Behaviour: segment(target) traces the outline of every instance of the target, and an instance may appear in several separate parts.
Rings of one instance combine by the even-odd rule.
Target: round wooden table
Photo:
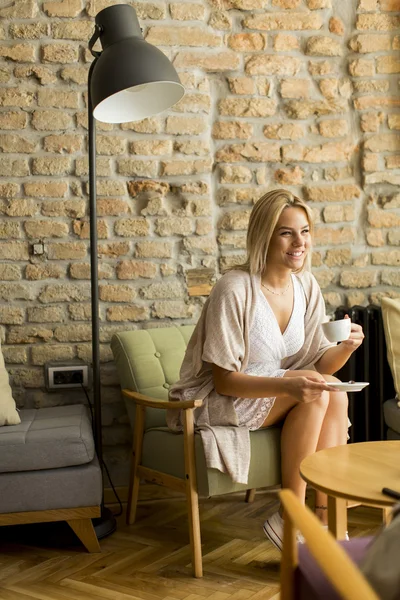
[[[305,458],[300,465],[300,471],[302,478],[314,488],[326,493],[328,497],[328,528],[337,539],[344,539],[347,529],[347,500],[351,500],[362,504],[381,507],[385,510],[395,503],[394,499],[381,493],[382,488],[385,487],[400,491],[400,441],[379,441],[348,444],[319,451]]]

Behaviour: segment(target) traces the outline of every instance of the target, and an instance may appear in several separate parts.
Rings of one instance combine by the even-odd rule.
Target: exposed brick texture
[[[119,400],[109,343],[114,330],[196,322],[204,300],[190,290],[191,273],[207,272],[207,282],[217,279],[223,267],[238,264],[244,257],[246,228],[252,204],[267,190],[283,185],[306,198],[316,217],[316,246],[312,263],[330,313],[340,304],[378,302],[386,295],[400,297],[400,193],[400,126],[398,84],[400,69],[400,5],[394,0],[223,0],[151,1],[134,2],[145,38],[164,52],[176,66],[187,93],[179,103],[161,115],[122,125],[97,123],[97,173],[101,341],[104,399],[110,407],[107,429],[128,427],[124,408]],[[43,365],[48,361],[90,360],[90,286],[87,135],[87,74],[92,59],[87,47],[97,11],[120,0],[21,0],[3,3],[0,53],[0,324],[3,334],[3,350],[19,404],[31,407],[69,401],[69,395],[45,393]]]

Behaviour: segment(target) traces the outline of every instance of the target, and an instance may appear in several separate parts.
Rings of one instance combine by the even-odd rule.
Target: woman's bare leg
[[[305,404],[298,403],[295,399],[286,397],[277,399],[268,416],[264,422],[263,427],[269,426],[285,419],[282,431],[281,443],[282,465],[282,487],[287,487],[293,491],[304,504],[306,484],[302,479],[299,472],[302,459],[318,450],[339,445],[346,444],[347,428],[347,394],[340,392],[324,392],[320,400]],[[318,377],[327,381],[340,381],[332,375],[321,375],[314,371],[289,371],[285,373],[285,377],[307,376]],[[327,520],[327,512],[324,508],[327,504],[326,495],[316,492],[316,506],[323,507],[316,510],[317,515],[324,524]]]
[[[276,400],[268,416],[264,422],[263,427],[270,426],[285,418],[281,436],[281,453],[282,487],[291,489],[304,504],[306,484],[299,473],[300,464],[304,458],[315,452],[320,438],[321,430],[329,403],[329,392],[322,392],[320,399],[309,403],[300,403],[291,398],[280,398]],[[285,377],[297,377],[302,376],[323,377],[314,371],[286,371]]]
[[[330,392],[329,403],[321,429],[316,451],[341,445],[345,445],[347,442],[348,416],[348,399],[346,392]],[[316,491],[316,513],[323,523],[327,525],[327,495],[319,491]],[[323,375],[325,381],[339,382],[336,377],[329,375]]]

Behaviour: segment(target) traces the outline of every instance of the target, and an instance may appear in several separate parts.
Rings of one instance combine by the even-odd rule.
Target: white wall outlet
[[[49,364],[46,365],[46,377],[47,389],[52,390],[63,388],[74,388],[89,387],[89,370],[88,365],[83,364],[67,365],[63,365],[59,363],[55,364]]]

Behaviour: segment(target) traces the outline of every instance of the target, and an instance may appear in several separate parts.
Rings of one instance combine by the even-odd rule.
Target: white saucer
[[[355,383],[343,382],[338,383],[334,382],[327,382],[327,385],[330,386],[334,387],[340,390],[341,391],[356,392],[360,391],[370,384],[367,382],[353,382]]]

